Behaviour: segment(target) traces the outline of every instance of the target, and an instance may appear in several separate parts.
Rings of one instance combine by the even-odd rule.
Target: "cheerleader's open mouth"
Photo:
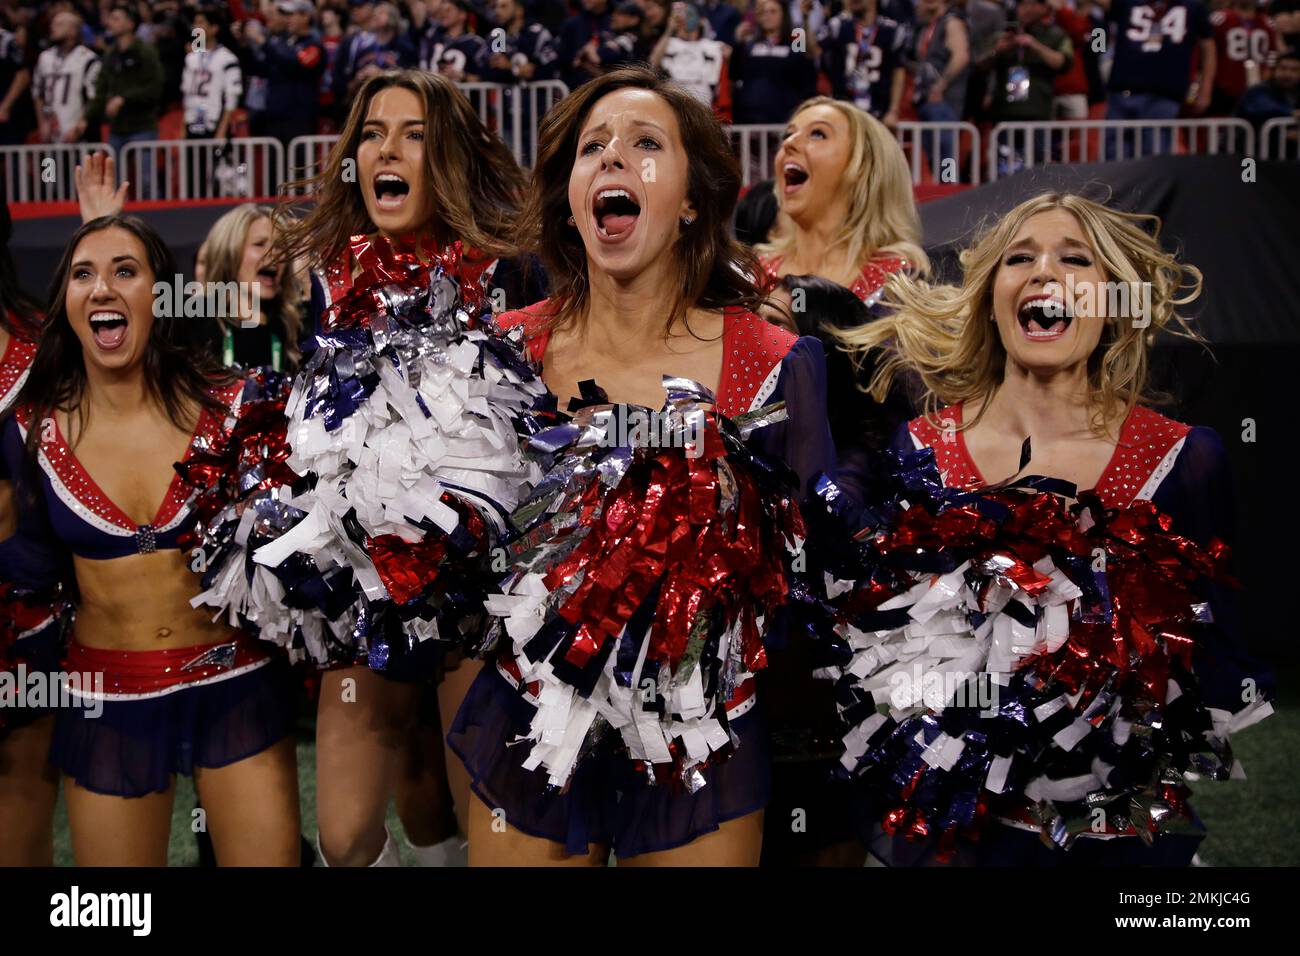
[[[782,169],[783,186],[784,194],[788,196],[798,191],[810,178],[809,172],[797,163],[787,162]]]
[[[1018,322],[1026,337],[1034,341],[1051,341],[1061,338],[1069,328],[1074,318],[1072,310],[1061,297],[1043,294],[1029,297],[1021,303],[1017,315]]]
[[[402,177],[395,173],[389,172],[383,172],[376,176],[373,184],[377,207],[382,210],[396,210],[401,208],[410,192],[410,186]]]
[[[112,351],[121,347],[127,337],[128,321],[124,313],[113,310],[100,310],[90,314],[89,323],[95,343],[102,351]]]
[[[593,202],[593,217],[598,237],[605,242],[621,242],[628,238],[634,230],[642,208],[630,190],[614,187],[598,190]]]

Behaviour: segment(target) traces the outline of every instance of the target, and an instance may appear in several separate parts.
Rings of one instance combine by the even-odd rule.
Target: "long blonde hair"
[[[1203,280],[1200,271],[1165,252],[1158,242],[1161,222],[1157,216],[1120,212],[1074,194],[1046,193],[1020,203],[959,255],[963,273],[962,285],[932,285],[898,273],[887,283],[882,301],[892,313],[865,326],[835,333],[858,360],[874,349],[882,351],[867,391],[882,401],[895,377],[903,371],[915,372],[926,389],[925,414],[933,421],[938,408],[960,402],[979,401],[980,409],[973,418],[962,417],[964,429],[981,419],[989,400],[1002,383],[1007,355],[992,317],[994,284],[1002,257],[1025,221],[1037,214],[1062,208],[1075,216],[1100,261],[1108,281],[1145,284],[1150,291],[1149,324],[1141,327],[1118,316],[1107,318],[1099,345],[1088,360],[1089,401],[1094,432],[1106,434],[1109,417],[1154,397],[1147,393],[1150,343],[1156,333],[1166,330],[1183,337],[1203,341],[1175,310],[1198,298]]]
[[[247,203],[232,208],[215,222],[203,243],[205,265],[204,269],[205,283],[223,283],[237,281],[249,232],[255,223],[264,218],[275,224],[275,210],[270,206]],[[278,315],[285,332],[285,367],[295,365],[300,357],[298,342],[302,328],[301,295],[297,275],[291,265],[276,263],[273,258],[272,247],[268,247],[266,263],[277,267],[280,272],[280,291],[278,297]],[[225,317],[219,320],[229,324],[237,322],[237,317]]]
[[[895,137],[880,121],[849,103],[818,95],[805,101],[793,112],[792,117],[814,106],[829,106],[844,116],[849,126],[851,150],[842,180],[849,194],[849,203],[845,218],[832,238],[830,248],[844,247],[849,262],[859,269],[878,253],[892,253],[906,259],[915,275],[926,275],[929,269],[928,259],[921,247],[921,228],[906,157]],[[782,193],[777,189],[778,217],[768,241],[755,248],[762,257],[787,256],[793,251],[795,239],[794,224],[784,209]]]

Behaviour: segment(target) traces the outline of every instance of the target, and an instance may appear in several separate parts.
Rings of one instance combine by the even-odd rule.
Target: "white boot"
[[[467,842],[462,840],[458,833],[438,843],[427,846],[417,846],[406,840],[408,848],[413,852],[419,867],[467,867]]]
[[[401,867],[399,847],[385,826],[385,842],[380,854],[368,867]],[[323,852],[320,841],[320,835],[318,830],[316,845],[317,855],[321,866],[326,867],[330,866]]]

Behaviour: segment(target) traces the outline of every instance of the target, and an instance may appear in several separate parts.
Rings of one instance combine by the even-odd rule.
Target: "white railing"
[[[1261,159],[1290,160],[1300,159],[1300,123],[1294,117],[1279,117],[1267,121],[1262,128],[1260,135],[1261,143]]]
[[[482,82],[467,82],[456,84],[470,101],[484,124],[504,141],[522,167],[529,168],[534,158],[538,128],[542,118],[554,104],[568,94],[569,88],[560,80],[547,80],[510,85]]]
[[[175,201],[206,198],[245,198],[274,196],[279,184],[284,178],[284,148],[278,140],[268,137],[249,137],[230,140],[176,140],[131,142],[123,146],[118,157],[118,178],[131,181],[131,198]]]
[[[899,122],[895,134],[908,157],[912,173],[913,184],[919,184],[928,181],[943,183],[966,183],[977,184],[981,183],[981,139],[979,130],[974,124],[963,122]]]
[[[287,180],[293,182],[309,179],[319,175],[325,165],[330,151],[339,138],[339,134],[327,134],[296,137],[289,142]],[[302,192],[305,190],[294,190],[294,192]]]
[[[9,203],[49,202],[76,201],[74,170],[83,158],[98,150],[108,150],[98,144],[79,143],[75,144],[45,144],[0,147],[0,177],[6,186],[6,198]]]
[[[1002,123],[993,128],[985,151],[977,128],[970,123],[899,123],[895,134],[908,159],[913,182],[989,182],[1021,168],[1064,162],[1075,163],[1137,158],[1165,153],[1256,155],[1256,133],[1247,121],[1234,118],[1161,121],[1066,121]],[[280,141],[267,137],[231,139],[227,155],[220,155],[227,144],[214,140],[141,141],[126,144],[117,157],[119,178],[131,181],[131,198],[179,201],[203,198],[271,197],[283,182],[314,176],[322,167],[338,135],[295,137],[286,152]],[[10,203],[76,201],[73,168],[92,152],[113,152],[102,143],[24,145],[0,147],[0,167]],[[504,123],[506,143],[525,167],[533,160],[537,123],[563,92],[563,84],[548,82],[507,87],[495,84],[463,84],[478,111],[499,130]],[[775,156],[786,127],[779,125],[734,125],[726,129],[740,163],[745,187],[774,175]],[[1285,117],[1267,122],[1260,133],[1261,159],[1300,160],[1297,120]],[[517,98],[524,110],[511,108]]]
[[[907,157],[914,185],[928,181],[978,183],[980,179],[980,133],[973,124],[961,122],[943,123],[904,122],[898,124],[895,134]],[[759,181],[775,177],[775,155],[785,134],[785,125],[732,125],[727,129],[741,166],[743,186],[748,187]],[[963,170],[963,160],[968,160],[969,170]]]
[[[1235,117],[1181,120],[1059,120],[1039,122],[1007,122],[996,125],[990,135],[986,163],[987,179],[991,181],[1021,169],[1052,163],[1080,163],[1125,160],[1165,154],[1218,154],[1255,155],[1255,132],[1247,121]]]

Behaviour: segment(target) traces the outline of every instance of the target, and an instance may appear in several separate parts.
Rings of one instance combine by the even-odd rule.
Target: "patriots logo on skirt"
[[[228,669],[234,665],[237,647],[237,641],[209,648],[182,666],[181,670],[186,671],[206,667],[216,667],[224,669]]]

